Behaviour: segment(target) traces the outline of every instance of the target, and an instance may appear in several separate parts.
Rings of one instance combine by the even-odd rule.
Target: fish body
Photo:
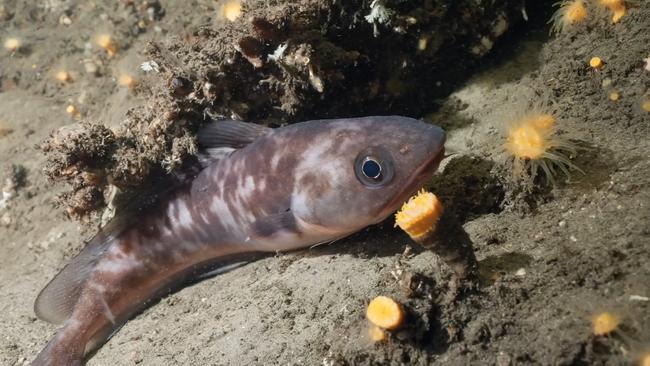
[[[382,221],[399,207],[436,169],[444,153],[445,133],[438,127],[405,117],[389,116],[303,122],[275,129],[234,121],[214,122],[199,132],[199,142],[206,152],[205,167],[191,182],[175,189],[154,207],[120,225],[110,225],[89,242],[82,252],[53,279],[37,298],[35,310],[39,318],[64,326],[34,360],[33,365],[82,365],[85,356],[103,343],[137,311],[179,284],[220,263],[236,260],[253,253],[286,251],[335,240]]]

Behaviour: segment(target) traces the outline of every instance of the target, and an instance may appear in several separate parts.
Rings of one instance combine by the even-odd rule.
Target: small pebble
[[[12,219],[9,213],[4,213],[0,219],[0,224],[4,225],[2,226],[7,226],[11,225],[12,221]]]
[[[85,62],[84,65],[85,72],[91,75],[96,75],[98,72],[98,66],[93,62]]]
[[[59,24],[65,25],[68,26],[72,24],[72,23],[71,19],[68,16],[64,14],[59,19]]]
[[[499,352],[496,358],[496,364],[499,366],[510,366],[512,363],[512,359],[510,355],[506,353],[502,352]]]

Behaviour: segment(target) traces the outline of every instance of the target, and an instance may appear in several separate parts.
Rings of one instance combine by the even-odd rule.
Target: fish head
[[[343,236],[384,220],[395,211],[432,176],[444,155],[445,132],[439,127],[406,117],[388,116],[339,120],[331,123],[322,132],[317,133],[302,156],[301,162],[294,173],[296,185],[292,196],[292,209],[295,215],[303,224],[330,234],[334,237]]]

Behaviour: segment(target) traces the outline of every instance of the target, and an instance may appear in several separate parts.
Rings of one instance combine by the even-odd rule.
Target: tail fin
[[[85,342],[81,342],[72,330],[67,326],[62,329],[49,341],[47,345],[38,355],[31,365],[34,366],[82,366],[85,347]]]

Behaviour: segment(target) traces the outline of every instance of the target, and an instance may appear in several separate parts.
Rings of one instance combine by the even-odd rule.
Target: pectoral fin
[[[257,220],[252,225],[252,232],[254,237],[259,238],[263,238],[272,236],[275,233],[282,231],[297,232],[298,230],[297,223],[295,217],[291,211],[286,211],[268,215]]]

